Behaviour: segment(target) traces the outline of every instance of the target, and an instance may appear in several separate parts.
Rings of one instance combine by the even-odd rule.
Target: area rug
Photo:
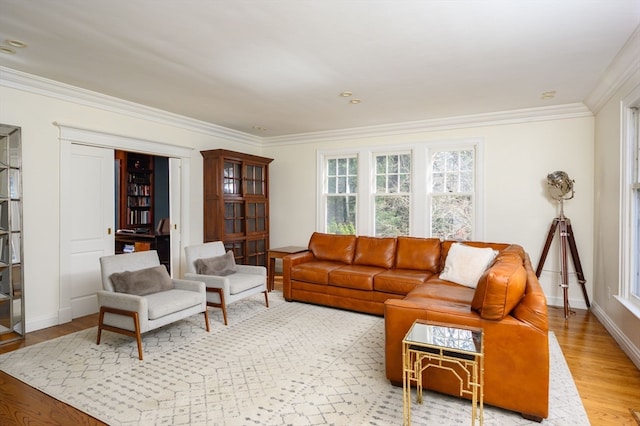
[[[391,386],[384,373],[384,319],[379,317],[306,304],[285,302],[279,292],[271,292],[270,307],[265,308],[263,294],[229,305],[229,325],[224,327],[219,310],[210,310],[212,329],[209,334],[203,329],[202,316],[198,315],[144,335],[144,361],[138,361],[136,345],[131,338],[103,331],[102,344],[95,345],[96,328],[89,329],[5,354],[0,356],[0,369],[30,385],[111,425],[321,425],[402,425],[402,388]],[[544,425],[589,425],[588,419],[561,351],[554,336],[550,334],[551,367],[550,414]],[[412,420],[414,425],[435,424],[454,425],[470,423],[470,402],[426,391],[424,404],[412,403]],[[536,425],[517,414],[485,405],[485,425]]]

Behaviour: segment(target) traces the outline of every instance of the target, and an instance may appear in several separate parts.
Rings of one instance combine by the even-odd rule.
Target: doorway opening
[[[150,250],[156,250],[161,263],[171,272],[171,255],[169,185],[169,159],[166,157],[119,150],[114,150],[115,200],[115,215],[116,231],[114,253],[119,254]]]

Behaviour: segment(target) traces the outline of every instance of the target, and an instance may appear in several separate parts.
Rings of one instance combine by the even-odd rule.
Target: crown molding
[[[284,146],[297,144],[326,142],[371,137],[378,137],[414,133],[440,131],[496,125],[501,125],[581,117],[593,116],[592,112],[583,103],[579,103],[450,117],[326,131],[303,133],[270,137],[261,137],[138,104],[19,71],[0,66],[0,85],[87,106],[151,121],[221,138],[234,142],[260,147]]]
[[[596,86],[585,100],[585,103],[596,115],[618,90],[631,78],[638,73],[640,66],[640,25],[632,34],[618,54],[607,68]]]
[[[234,142],[257,146],[262,146],[260,137],[241,132],[221,126],[205,122],[110,96],[80,88],[63,83],[26,73],[9,68],[0,66],[0,86],[3,86],[78,104],[155,122],[228,140]]]
[[[362,127],[338,130],[304,133],[263,138],[264,145],[273,146],[327,142],[352,139],[426,132],[442,131],[485,126],[514,124],[572,118],[585,117],[592,117],[593,113],[582,103],[567,104],[545,107],[531,108],[489,113],[477,114],[407,122]]]

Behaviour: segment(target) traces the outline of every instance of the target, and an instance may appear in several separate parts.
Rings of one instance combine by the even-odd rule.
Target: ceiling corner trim
[[[296,134],[272,137],[267,137],[263,139],[265,146],[282,146],[305,143],[318,143],[372,137],[379,137],[426,132],[443,131],[475,127],[481,127],[563,119],[585,117],[592,117],[593,113],[585,104],[581,103],[568,104],[479,114],[432,119],[338,130]]]
[[[217,137],[234,142],[257,146],[262,146],[260,137],[241,132],[221,126],[209,123],[128,101],[84,89],[5,67],[0,66],[0,85],[11,88],[54,98],[69,102],[104,110],[183,129]]]
[[[596,86],[585,100],[585,104],[589,107],[594,114],[598,113],[611,98],[622,86],[626,82],[640,69],[640,26],[638,26],[606,70]]]

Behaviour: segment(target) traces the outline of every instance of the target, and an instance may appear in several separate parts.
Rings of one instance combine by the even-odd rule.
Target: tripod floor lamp
[[[547,175],[547,183],[550,195],[553,199],[558,201],[560,205],[560,212],[559,216],[553,219],[536,271],[536,276],[540,277],[541,272],[553,239],[557,230],[560,237],[561,287],[563,291],[564,313],[566,320],[572,312],[569,307],[568,294],[569,283],[568,272],[568,248],[570,252],[574,267],[576,271],[577,280],[581,287],[586,305],[590,307],[589,299],[585,285],[586,281],[584,275],[576,244],[570,219],[564,215],[563,205],[565,200],[572,199],[574,195],[573,180],[569,179],[567,173],[562,171],[557,171]]]

